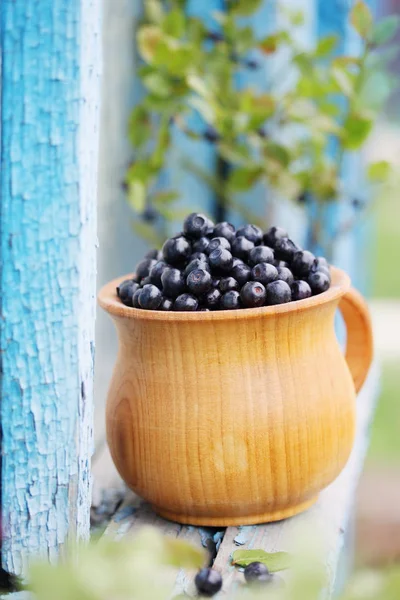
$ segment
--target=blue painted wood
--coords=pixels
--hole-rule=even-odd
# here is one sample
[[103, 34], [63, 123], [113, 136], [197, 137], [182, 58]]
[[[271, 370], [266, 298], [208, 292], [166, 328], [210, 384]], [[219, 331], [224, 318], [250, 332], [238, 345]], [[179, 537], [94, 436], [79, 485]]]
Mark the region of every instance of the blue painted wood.
[[24, 572], [31, 555], [42, 554], [54, 560], [68, 537], [85, 538], [89, 533], [90, 478], [90, 458], [92, 447], [92, 379], [94, 346], [95, 278], [95, 259], [97, 131], [99, 93], [98, 76], [100, 53], [100, 0], [3, 0], [0, 6], [1, 75], [1, 353], [2, 499], [2, 551], [4, 568], [19, 574]]

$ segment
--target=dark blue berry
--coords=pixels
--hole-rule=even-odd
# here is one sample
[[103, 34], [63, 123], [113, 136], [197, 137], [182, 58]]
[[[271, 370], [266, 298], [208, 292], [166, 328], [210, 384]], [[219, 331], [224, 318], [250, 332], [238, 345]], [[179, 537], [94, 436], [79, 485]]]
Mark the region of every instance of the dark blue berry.
[[141, 295], [142, 288], [138, 288], [134, 293], [132, 299], [132, 306], [135, 308], [140, 308], [139, 299], [140, 293]]
[[219, 288], [219, 284], [221, 279], [220, 277], [213, 276], [212, 279], [212, 286], [215, 288]]
[[329, 288], [330, 284], [330, 277], [323, 271], [311, 272], [308, 278], [308, 282], [312, 290], [313, 294], [319, 294], [325, 292]]
[[281, 267], [290, 268], [290, 266], [288, 262], [282, 260], [276, 259], [275, 258], [273, 263], [277, 268]]
[[142, 279], [148, 276], [152, 267], [156, 264], [157, 261], [153, 259], [145, 259], [138, 263], [136, 267], [135, 272], [137, 278]]
[[186, 287], [185, 283], [185, 279], [182, 273], [179, 269], [172, 268], [168, 268], [163, 271], [161, 277], [162, 287], [164, 294], [169, 297], [174, 298], [183, 293]]
[[154, 260], [158, 260], [162, 259], [162, 253], [160, 250], [156, 249], [151, 249], [145, 254], [145, 258], [154, 259]]
[[162, 294], [160, 290], [156, 286], [151, 284], [147, 284], [142, 288], [138, 299], [140, 307], [143, 309], [152, 310], [157, 310], [160, 305], [162, 301]]
[[190, 262], [196, 259], [198, 259], [206, 263], [208, 263], [208, 257], [205, 253], [201, 252], [194, 252], [189, 258], [189, 260]]
[[241, 259], [247, 262], [249, 253], [254, 247], [254, 243], [248, 239], [244, 236], [238, 236], [232, 241], [231, 248], [232, 254], [236, 257]]
[[202, 595], [210, 597], [214, 595], [219, 592], [222, 587], [222, 579], [221, 574], [217, 571], [213, 569], [209, 568], [202, 568], [197, 574], [195, 578], [195, 584], [198, 591]]
[[174, 311], [196, 311], [198, 307], [198, 301], [196, 297], [187, 293], [185, 293], [180, 295], [175, 299], [173, 307]]
[[189, 237], [198, 239], [206, 235], [208, 227], [208, 218], [204, 214], [198, 213], [190, 213], [185, 219], [183, 225], [183, 230], [185, 235]]
[[159, 211], [153, 206], [151, 205], [147, 205], [141, 214], [141, 218], [146, 222], [153, 223], [160, 215]]
[[248, 59], [250, 60], [246, 60], [245, 63], [246, 67], [250, 69], [251, 70], [256, 70], [260, 67], [260, 63], [257, 60], [253, 59]]
[[236, 233], [235, 227], [231, 223], [224, 221], [226, 222], [221, 222], [215, 225], [213, 232], [213, 237], [222, 237], [226, 238], [231, 243], [235, 237]]
[[288, 261], [290, 262], [293, 258], [294, 254], [298, 251], [301, 250], [291, 239], [287, 238], [281, 238], [276, 241], [274, 249], [275, 251], [275, 255], [278, 259]]
[[270, 283], [266, 286], [266, 305], [273, 305], [286, 303], [291, 301], [291, 289], [289, 285], [284, 281], [280, 280], [275, 281]]
[[205, 270], [210, 271], [210, 268], [208, 263], [208, 259], [207, 257], [204, 261], [202, 258], [198, 258], [191, 260], [186, 267], [184, 271], [184, 275], [186, 279], [190, 272], [196, 269], [200, 268]]
[[265, 304], [266, 294], [266, 290], [263, 284], [255, 281], [250, 281], [245, 284], [242, 289], [240, 293], [240, 298], [243, 305], [248, 308], [251, 308], [263, 306]]
[[202, 299], [202, 304], [203, 304], [209, 309], [213, 310], [217, 310], [219, 307], [221, 298], [221, 294], [219, 290], [215, 288], [212, 289], [206, 293]]
[[142, 278], [140, 281], [140, 287], [142, 288], [145, 286], [143, 285], [151, 284], [150, 276], [149, 276]]
[[169, 239], [164, 243], [162, 251], [164, 260], [168, 263], [173, 265], [180, 264], [184, 262], [188, 259], [191, 254], [191, 246], [188, 240], [183, 236], [177, 236], [179, 237]]
[[208, 126], [205, 131], [204, 130], [203, 136], [205, 140], [211, 143], [215, 143], [219, 141], [220, 137], [219, 133], [217, 131], [214, 127], [210, 126]]
[[314, 262], [314, 263], [311, 268], [311, 272], [323, 272], [329, 277], [329, 281], [331, 278], [329, 265], [328, 263], [324, 257], [317, 257]]
[[274, 252], [270, 247], [266, 246], [255, 246], [249, 253], [248, 261], [249, 265], [254, 266], [260, 263], [269, 263], [273, 264], [274, 258]]
[[204, 307], [197, 310], [200, 312], [210, 312], [210, 309], [208, 308], [204, 308]]
[[265, 262], [264, 263], [260, 263], [254, 266], [251, 273], [251, 279], [258, 282], [263, 283], [261, 284], [266, 285], [278, 279], [278, 272], [275, 266], [269, 263]]
[[125, 280], [116, 288], [117, 294], [120, 299], [124, 305], [128, 306], [132, 306], [132, 299], [134, 294], [140, 285], [132, 280]]
[[222, 271], [226, 272], [231, 270], [233, 262], [233, 258], [231, 252], [224, 248], [216, 248], [209, 256], [209, 262], [212, 268]]
[[276, 242], [280, 239], [289, 237], [287, 231], [282, 228], [274, 226], [267, 230], [263, 237], [264, 244], [273, 248], [275, 247]]
[[262, 582], [266, 582], [272, 578], [272, 576], [268, 569], [266, 565], [260, 562], [253, 562], [246, 566], [244, 572], [244, 576], [247, 583]]
[[208, 247], [210, 241], [208, 237], [203, 236], [198, 239], [193, 243], [192, 248], [193, 252], [205, 253]]
[[163, 298], [159, 307], [158, 310], [165, 311], [169, 311], [173, 310], [173, 300], [169, 298], [163, 297]]
[[219, 289], [222, 294], [224, 294], [229, 291], [234, 290], [238, 290], [239, 288], [239, 283], [234, 278], [230, 276], [231, 277], [225, 277], [220, 280], [219, 285]]
[[245, 283], [251, 279], [251, 267], [246, 264], [242, 262], [241, 263], [234, 265], [231, 270], [231, 275], [234, 279], [238, 281], [239, 286], [242, 287]]
[[151, 268], [149, 276], [150, 278], [150, 282], [160, 288], [161, 288], [162, 284], [161, 283], [161, 276], [164, 271], [169, 266], [162, 260], [160, 260]]
[[221, 42], [224, 40], [224, 36], [223, 33], [214, 31], [208, 31], [206, 35], [207, 39], [208, 39], [216, 43]]
[[188, 275], [186, 281], [187, 288], [194, 294], [198, 296], [202, 295], [207, 292], [212, 288], [212, 278], [210, 272], [202, 268], [198, 268], [191, 271]]
[[229, 242], [226, 238], [222, 237], [216, 237], [212, 239], [211, 238], [207, 251], [209, 255], [212, 251], [213, 251], [218, 248], [224, 248], [230, 251], [231, 250], [231, 246]]
[[232, 310], [241, 308], [241, 304], [240, 295], [238, 291], [232, 290], [222, 295], [220, 303], [220, 308], [224, 310]]
[[261, 244], [263, 237], [263, 233], [261, 229], [257, 226], [253, 224], [248, 224], [236, 230], [236, 237], [243, 236], [256, 245]]
[[290, 287], [293, 282], [294, 280], [293, 272], [292, 274], [291, 270], [287, 267], [283, 267], [279, 266], [277, 267], [278, 275], [278, 279], [286, 282]]
[[301, 276], [306, 276], [310, 273], [311, 269], [314, 264], [315, 260], [315, 256], [310, 252], [306, 250], [300, 250], [294, 254], [291, 264], [292, 270], [297, 274]]
[[309, 297], [313, 294], [309, 284], [303, 280], [297, 280], [292, 283], [291, 288], [292, 300], [295, 301], [304, 299]]

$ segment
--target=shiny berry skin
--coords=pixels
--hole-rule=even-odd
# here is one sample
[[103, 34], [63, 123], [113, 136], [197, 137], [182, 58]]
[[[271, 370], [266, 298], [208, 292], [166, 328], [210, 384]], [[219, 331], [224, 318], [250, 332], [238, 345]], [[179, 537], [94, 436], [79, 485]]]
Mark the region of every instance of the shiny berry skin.
[[325, 292], [329, 288], [330, 284], [330, 278], [325, 272], [321, 271], [317, 271], [310, 274], [308, 278], [308, 282], [312, 290], [313, 294], [319, 294]]
[[261, 229], [257, 226], [252, 224], [248, 224], [238, 229], [236, 233], [236, 237], [243, 236], [256, 245], [261, 244], [263, 237], [263, 233]]
[[141, 308], [139, 302], [139, 297], [141, 293], [142, 289], [143, 288], [138, 288], [133, 295], [132, 300], [132, 306], [135, 308]]
[[212, 278], [210, 273], [206, 270], [202, 268], [198, 268], [191, 271], [188, 275], [186, 281], [186, 285], [190, 292], [197, 296], [202, 295], [207, 292], [212, 288]]
[[175, 299], [173, 307], [173, 311], [196, 311], [198, 307], [198, 301], [196, 297], [190, 294], [185, 293], [180, 295]]
[[226, 238], [230, 242], [232, 242], [236, 235], [236, 231], [234, 226], [230, 223], [225, 221], [226, 222], [221, 222], [215, 225], [213, 232], [213, 237], [222, 237]]
[[137, 290], [140, 285], [132, 280], [124, 280], [116, 289], [116, 291], [118, 296], [124, 305], [128, 306], [132, 306], [132, 299], [134, 294]]
[[292, 274], [291, 270], [287, 267], [283, 267], [279, 266], [277, 267], [278, 275], [278, 279], [283, 281], [287, 283], [290, 287], [294, 280], [293, 272]]
[[232, 290], [239, 290], [239, 284], [234, 278], [230, 276], [231, 277], [225, 277], [220, 280], [219, 285], [219, 289], [222, 294], [224, 294]]
[[254, 243], [243, 236], [237, 236], [232, 242], [231, 249], [233, 256], [237, 257], [247, 262], [249, 253], [254, 247]]
[[230, 273], [232, 277], [238, 281], [240, 288], [247, 282], [251, 279], [251, 271], [252, 271], [251, 267], [244, 263], [240, 263], [232, 267], [231, 271]]
[[283, 228], [277, 227], [272, 227], [264, 234], [263, 239], [264, 244], [273, 248], [275, 247], [276, 243], [279, 239], [288, 238], [288, 233]]
[[214, 288], [219, 288], [219, 284], [221, 279], [220, 277], [213, 276], [212, 279], [212, 284]]
[[226, 238], [222, 237], [214, 237], [210, 242], [207, 251], [208, 255], [209, 254], [214, 250], [218, 248], [224, 248], [230, 251], [231, 250], [231, 246], [229, 242]]
[[321, 257], [317, 257], [314, 262], [314, 263], [311, 268], [311, 272], [324, 272], [331, 280], [330, 270], [329, 265], [325, 258]]
[[150, 282], [160, 288], [161, 288], [162, 284], [161, 283], [161, 276], [163, 272], [169, 266], [162, 260], [160, 260], [151, 268], [149, 276], [150, 278]]
[[300, 249], [291, 239], [287, 238], [281, 238], [276, 241], [275, 247], [275, 254], [276, 258], [290, 262], [293, 258], [295, 252], [299, 251]]
[[231, 270], [233, 262], [233, 258], [231, 252], [224, 248], [216, 248], [209, 256], [209, 262], [212, 268], [222, 271], [226, 272]]
[[202, 303], [209, 309], [213, 310], [217, 310], [220, 306], [221, 294], [219, 290], [215, 288], [213, 288], [204, 295], [202, 299]]
[[145, 259], [138, 263], [136, 267], [135, 272], [137, 278], [141, 280], [149, 275], [151, 268], [155, 265], [157, 261], [153, 259]]
[[315, 256], [310, 252], [306, 250], [302, 251], [302, 250], [295, 253], [292, 260], [291, 265], [292, 271], [301, 276], [306, 276], [310, 273], [311, 269], [314, 264], [315, 260]]
[[269, 263], [273, 264], [274, 258], [274, 254], [273, 250], [269, 247], [265, 246], [255, 246], [249, 253], [248, 260], [249, 266], [254, 266], [260, 263]]
[[152, 284], [147, 284], [142, 288], [138, 299], [140, 307], [143, 309], [152, 310], [157, 310], [160, 305], [162, 301], [162, 294], [160, 290], [156, 286]]
[[274, 259], [274, 263], [273, 263], [277, 268], [282, 267], [290, 268], [290, 266], [288, 262], [282, 260], [276, 259]]
[[151, 249], [145, 254], [145, 258], [148, 258], [152, 259], [157, 260], [157, 261], [162, 259], [162, 253], [160, 250], [156, 249]]
[[221, 574], [217, 571], [213, 569], [209, 568], [202, 568], [197, 574], [195, 578], [195, 585], [199, 593], [205, 596], [210, 597], [214, 595], [220, 591], [222, 587], [222, 579]]
[[190, 213], [185, 219], [183, 225], [183, 231], [185, 235], [189, 237], [198, 239], [206, 235], [208, 227], [208, 218], [204, 214], [200, 213]]
[[193, 252], [198, 252], [205, 253], [208, 247], [210, 241], [208, 237], [203, 236], [198, 239], [192, 244], [192, 248]]
[[274, 281], [278, 278], [278, 271], [275, 266], [269, 263], [263, 262], [265, 263], [260, 263], [253, 267], [251, 274], [251, 280], [259, 282], [265, 285]]
[[201, 268], [210, 271], [210, 269], [207, 258], [204, 260], [200, 258], [196, 258], [196, 259], [191, 260], [186, 267], [184, 271], [184, 275], [186, 279], [190, 272], [196, 269]]
[[202, 260], [202, 261], [207, 263], [208, 261], [208, 257], [205, 253], [201, 252], [195, 252], [190, 256], [189, 260], [190, 262], [193, 260], [197, 259]]
[[306, 298], [311, 297], [312, 293], [310, 286], [306, 281], [302, 280], [297, 280], [292, 283], [291, 287], [292, 299], [294, 301], [301, 300]]
[[281, 280], [276, 280], [266, 286], [266, 305], [273, 305], [286, 303], [291, 301], [291, 289], [289, 285], [285, 282]]
[[272, 574], [270, 573], [266, 565], [260, 562], [253, 562], [246, 566], [244, 572], [244, 576], [247, 583], [260, 582], [267, 582], [273, 578]]
[[145, 286], [143, 285], [151, 284], [150, 276], [149, 276], [142, 278], [140, 281], [140, 287], [142, 288]]
[[241, 308], [241, 304], [240, 295], [238, 291], [232, 290], [222, 295], [220, 303], [220, 308], [224, 310], [232, 310]]
[[180, 270], [173, 268], [166, 268], [162, 274], [161, 279], [163, 292], [167, 297], [174, 298], [178, 296], [183, 293], [186, 287], [185, 283], [185, 279], [183, 275]]
[[184, 236], [179, 236], [179, 237], [167, 239], [162, 248], [163, 256], [164, 260], [168, 263], [173, 265], [180, 264], [188, 259], [191, 254], [191, 246], [188, 240]]
[[163, 298], [159, 307], [158, 310], [163, 311], [169, 311], [173, 310], [173, 300], [172, 300], [169, 298], [163, 297]]
[[253, 281], [248, 281], [243, 287], [240, 293], [240, 298], [243, 305], [248, 308], [253, 308], [262, 306], [265, 304], [266, 294], [266, 289], [262, 283], [257, 282]]

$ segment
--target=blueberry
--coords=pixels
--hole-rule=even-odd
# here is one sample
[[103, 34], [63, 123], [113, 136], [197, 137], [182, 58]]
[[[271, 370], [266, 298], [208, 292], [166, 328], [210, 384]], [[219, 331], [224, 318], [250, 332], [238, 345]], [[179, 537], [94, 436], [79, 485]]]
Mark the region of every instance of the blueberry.
[[208, 247], [210, 241], [208, 237], [203, 236], [198, 239], [193, 243], [192, 248], [194, 252], [198, 252], [205, 253]]
[[222, 41], [224, 40], [224, 36], [222, 32], [209, 31], [206, 36], [207, 38], [208, 39], [212, 41], [217, 43]]
[[220, 278], [220, 277], [213, 276], [212, 279], [212, 286], [215, 288], [219, 288], [219, 284], [221, 279]]
[[260, 562], [253, 562], [246, 566], [244, 572], [244, 576], [247, 583], [260, 582], [265, 582], [272, 578], [272, 576], [267, 567], [267, 566]]
[[201, 252], [193, 252], [189, 258], [190, 263], [193, 260], [198, 259], [202, 261], [207, 263], [208, 261], [208, 257], [205, 253]]
[[116, 288], [117, 294], [120, 299], [124, 305], [128, 306], [132, 306], [132, 299], [134, 294], [137, 290], [140, 285], [132, 280], [125, 280]]
[[161, 276], [162, 288], [165, 295], [169, 297], [174, 298], [178, 296], [184, 292], [185, 288], [185, 280], [183, 275], [179, 269], [172, 268], [168, 268], [164, 270]]
[[278, 279], [283, 281], [287, 283], [290, 287], [294, 280], [294, 277], [291, 271], [288, 267], [283, 267], [279, 266], [277, 267], [278, 275]]
[[274, 252], [270, 247], [266, 246], [255, 246], [249, 253], [248, 261], [249, 265], [254, 266], [260, 263], [269, 263], [273, 264], [274, 258]]
[[158, 310], [165, 311], [171, 311], [173, 308], [173, 300], [172, 300], [169, 298], [163, 297], [163, 298], [159, 307]]
[[277, 268], [282, 267], [290, 268], [290, 266], [288, 262], [282, 260], [276, 259], [275, 258], [273, 263]]
[[142, 279], [148, 276], [152, 267], [156, 264], [157, 261], [153, 259], [145, 259], [138, 263], [136, 267], [135, 272], [137, 278]]
[[145, 208], [141, 214], [141, 217], [145, 222], [152, 223], [157, 220], [157, 219], [160, 215], [160, 212], [153, 206], [149, 204]]
[[323, 257], [317, 257], [314, 262], [314, 263], [311, 268], [311, 272], [324, 272], [328, 276], [330, 281], [331, 276], [330, 275], [330, 270], [329, 265], [325, 258]]
[[300, 250], [294, 254], [291, 264], [292, 270], [296, 273], [301, 276], [307, 276], [315, 262], [315, 256], [310, 252], [306, 250], [304, 251]]
[[240, 265], [244, 264], [243, 260], [237, 257], [234, 257], [233, 260], [232, 268], [237, 267], [235, 266]]
[[238, 291], [232, 290], [222, 295], [220, 303], [220, 308], [226, 310], [230, 310], [237, 309], [241, 308], [241, 304], [240, 295]]
[[267, 230], [263, 237], [264, 244], [273, 248], [275, 247], [277, 241], [283, 238], [287, 238], [289, 233], [282, 228], [274, 226]]
[[233, 258], [231, 252], [224, 248], [216, 248], [209, 256], [209, 261], [211, 266], [215, 269], [220, 270], [226, 272], [231, 270], [233, 262]]
[[196, 258], [190, 261], [186, 267], [184, 271], [184, 275], [186, 279], [190, 272], [196, 269], [200, 268], [204, 269], [208, 271], [210, 270], [207, 257], [206, 258], [205, 260], [204, 260], [200, 258]]
[[243, 236], [238, 236], [232, 241], [231, 248], [232, 254], [237, 257], [247, 262], [249, 253], [254, 247], [254, 243]]
[[210, 273], [206, 270], [202, 268], [198, 268], [191, 271], [188, 275], [186, 280], [186, 284], [188, 288], [191, 292], [197, 296], [199, 296], [209, 291], [212, 287], [212, 278]]
[[213, 237], [222, 237], [226, 238], [231, 243], [235, 237], [236, 233], [235, 227], [231, 223], [224, 221], [226, 222], [221, 222], [215, 225], [213, 232]]
[[281, 238], [276, 241], [275, 246], [275, 256], [279, 259], [287, 261], [291, 261], [295, 253], [301, 249], [289, 238]]
[[243, 236], [256, 245], [261, 244], [263, 237], [263, 233], [261, 229], [257, 226], [252, 224], [247, 224], [237, 230], [236, 235], [238, 237]]
[[149, 276], [150, 278], [150, 282], [160, 288], [161, 288], [162, 284], [161, 283], [161, 276], [163, 272], [169, 266], [162, 260], [160, 260], [151, 268]]
[[266, 293], [266, 289], [262, 283], [257, 282], [253, 281], [248, 281], [243, 287], [240, 293], [240, 298], [243, 305], [248, 308], [259, 307], [265, 305]]
[[224, 248], [230, 251], [231, 250], [231, 246], [229, 242], [226, 238], [222, 237], [214, 237], [210, 242], [207, 251], [209, 255], [213, 250], [214, 250], [218, 248]]
[[325, 292], [329, 288], [330, 284], [330, 277], [323, 271], [317, 271], [311, 273], [308, 278], [308, 282], [311, 288], [313, 294], [319, 294]]
[[256, 60], [254, 59], [250, 59], [245, 62], [246, 67], [250, 69], [251, 70], [256, 70], [260, 67], [260, 63]]
[[245, 283], [251, 279], [251, 267], [244, 263], [240, 263], [233, 266], [230, 273], [232, 277], [238, 281], [240, 287], [242, 287]]
[[132, 306], [135, 308], [140, 308], [139, 299], [140, 293], [141, 295], [142, 288], [138, 288], [134, 293], [132, 299]]
[[291, 289], [289, 285], [284, 281], [280, 280], [275, 281], [270, 283], [266, 286], [266, 305], [273, 305], [286, 303], [291, 301]]
[[205, 140], [211, 143], [215, 143], [219, 141], [220, 137], [219, 133], [217, 131], [214, 127], [210, 126], [208, 126], [205, 130], [203, 134], [203, 136]]
[[187, 260], [191, 253], [191, 246], [188, 240], [183, 236], [177, 236], [179, 237], [167, 239], [163, 246], [162, 250], [164, 259], [167, 263], [172, 264], [179, 264]]
[[278, 279], [278, 271], [275, 266], [266, 262], [262, 262], [264, 263], [260, 263], [253, 267], [251, 274], [251, 279], [258, 282], [263, 283], [261, 284], [266, 285]]
[[215, 310], [219, 308], [221, 298], [221, 294], [219, 290], [215, 288], [213, 288], [204, 295], [202, 299], [202, 303], [209, 309]]
[[142, 288], [138, 299], [140, 307], [143, 309], [152, 310], [156, 310], [160, 305], [162, 301], [162, 294], [160, 290], [156, 286], [151, 284], [147, 284]]
[[222, 294], [224, 294], [229, 291], [234, 290], [238, 290], [239, 288], [239, 283], [234, 278], [230, 276], [231, 277], [225, 277], [220, 280], [219, 285], [219, 289]]
[[222, 579], [221, 574], [217, 571], [213, 569], [209, 568], [202, 568], [197, 574], [195, 578], [195, 584], [197, 589], [199, 593], [205, 596], [210, 597], [214, 595], [220, 591], [222, 587]]
[[160, 250], [156, 249], [151, 249], [145, 254], [145, 258], [154, 259], [154, 260], [158, 260], [162, 259], [162, 253]]
[[208, 218], [204, 214], [200, 213], [190, 213], [185, 219], [183, 225], [183, 230], [185, 235], [191, 238], [195, 238], [197, 239], [205, 236], [208, 228]]
[[174, 311], [196, 311], [198, 307], [198, 301], [196, 297], [190, 294], [185, 293], [178, 296], [175, 300], [173, 307]]
[[143, 285], [151, 284], [151, 281], [150, 276], [149, 276], [142, 278], [140, 281], [140, 287], [142, 288], [145, 286]]
[[310, 286], [306, 281], [302, 280], [297, 280], [292, 283], [291, 288], [292, 300], [295, 301], [304, 299], [310, 297], [312, 293]]
[[210, 312], [210, 309], [208, 308], [203, 307], [203, 308], [198, 309], [199, 312]]

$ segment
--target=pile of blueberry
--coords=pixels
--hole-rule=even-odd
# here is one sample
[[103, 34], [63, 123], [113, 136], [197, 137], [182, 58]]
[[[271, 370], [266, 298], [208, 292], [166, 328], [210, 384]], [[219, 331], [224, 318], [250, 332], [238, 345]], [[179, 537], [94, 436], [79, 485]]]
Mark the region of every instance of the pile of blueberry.
[[[251, 562], [244, 570], [244, 577], [247, 584], [256, 585], [268, 585], [269, 587], [280, 588], [285, 585], [284, 580], [278, 575], [272, 574], [264, 564], [260, 562]], [[195, 578], [195, 583], [197, 590], [201, 595], [210, 597], [216, 594], [222, 589], [223, 582], [221, 575], [219, 572], [211, 568], [202, 568], [197, 574]]]
[[203, 311], [261, 307], [301, 300], [323, 292], [329, 288], [331, 280], [329, 266], [325, 258], [315, 257], [312, 253], [297, 246], [288, 236], [287, 232], [278, 227], [272, 227], [265, 233], [256, 225], [248, 224], [236, 229], [231, 223], [223, 222], [215, 225], [203, 214], [193, 213], [187, 216], [183, 224], [183, 231], [166, 240], [161, 251], [151, 250], [137, 266], [135, 277], [120, 284], [117, 289], [118, 296], [125, 305], [149, 310], [174, 311]]

